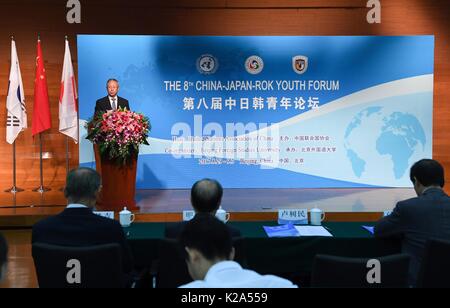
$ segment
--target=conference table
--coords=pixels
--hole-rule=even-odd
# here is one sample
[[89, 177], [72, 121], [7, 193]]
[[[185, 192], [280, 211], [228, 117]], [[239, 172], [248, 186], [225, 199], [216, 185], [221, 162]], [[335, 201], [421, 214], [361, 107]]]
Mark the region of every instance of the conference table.
[[[262, 226], [276, 226], [277, 222], [229, 222], [229, 224], [239, 229], [242, 233], [247, 261], [247, 267], [263, 274], [292, 273], [297, 272], [310, 273], [312, 268], [315, 255], [324, 254], [349, 257], [374, 258], [399, 253], [401, 249], [400, 241], [393, 239], [376, 239], [366, 230], [361, 225], [373, 226], [373, 223], [360, 222], [327, 222], [323, 224], [334, 237], [306, 237], [268, 238]], [[139, 267], [150, 267], [154, 261], [158, 259], [158, 250], [159, 242], [164, 239], [164, 234], [166, 223], [135, 223], [130, 227], [124, 229], [126, 236], [134, 257], [135, 265]]]

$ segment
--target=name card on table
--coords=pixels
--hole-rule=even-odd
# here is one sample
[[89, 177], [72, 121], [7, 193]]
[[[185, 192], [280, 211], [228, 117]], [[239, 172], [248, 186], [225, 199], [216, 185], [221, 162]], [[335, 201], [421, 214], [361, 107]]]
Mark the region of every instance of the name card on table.
[[94, 214], [98, 215], [102, 217], [108, 218], [114, 220], [114, 212], [112, 211], [94, 211]]
[[308, 210], [306, 209], [280, 209], [278, 215], [278, 224], [283, 225], [287, 224], [302, 225], [307, 225], [308, 223]]
[[191, 210], [187, 210], [189, 211], [183, 211], [183, 221], [189, 221], [193, 219], [195, 215], [195, 211]]

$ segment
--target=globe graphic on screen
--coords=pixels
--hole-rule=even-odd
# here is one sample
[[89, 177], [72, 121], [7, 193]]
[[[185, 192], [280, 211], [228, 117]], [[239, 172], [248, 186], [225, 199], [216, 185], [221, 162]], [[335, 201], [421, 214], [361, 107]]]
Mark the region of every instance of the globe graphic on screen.
[[[376, 168], [390, 168], [384, 172], [388, 172], [396, 179], [402, 178], [409, 169], [410, 164], [409, 160], [417, 150], [423, 150], [427, 141], [423, 127], [419, 121], [415, 116], [408, 113], [398, 112], [386, 113], [383, 107], [375, 106], [364, 109], [358, 113], [351, 121], [347, 127], [345, 133], [345, 148], [347, 157], [351, 164], [354, 174], [359, 178], [363, 177], [370, 164], [375, 164]], [[387, 156], [392, 163], [388, 166], [382, 163]]]

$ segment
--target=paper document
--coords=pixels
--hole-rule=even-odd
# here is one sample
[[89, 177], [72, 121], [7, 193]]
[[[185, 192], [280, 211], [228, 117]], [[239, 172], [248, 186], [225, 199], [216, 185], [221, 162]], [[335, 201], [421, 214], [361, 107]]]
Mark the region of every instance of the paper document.
[[299, 234], [295, 227], [291, 224], [287, 224], [287, 225], [276, 226], [272, 227], [266, 226], [263, 227], [268, 237], [297, 237], [300, 235]]
[[331, 235], [324, 227], [320, 226], [295, 226], [295, 227], [300, 234], [300, 236], [317, 236], [328, 237], [332, 237], [332, 233]]
[[374, 233], [374, 227], [372, 226], [362, 226], [363, 228], [373, 235]]

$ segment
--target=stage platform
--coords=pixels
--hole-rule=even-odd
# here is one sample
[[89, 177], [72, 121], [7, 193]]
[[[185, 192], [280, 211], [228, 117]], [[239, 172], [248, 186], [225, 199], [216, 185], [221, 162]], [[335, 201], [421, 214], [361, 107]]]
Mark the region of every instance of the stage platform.
[[[310, 209], [316, 207], [323, 209], [327, 214], [326, 219], [330, 221], [366, 221], [377, 220], [383, 211], [392, 209], [397, 202], [415, 196], [414, 189], [225, 189], [222, 204], [223, 208], [231, 213], [231, 220], [239, 221], [270, 220], [276, 219], [278, 210], [295, 208], [300, 209]], [[0, 193], [0, 227], [27, 227], [31, 226], [40, 219], [60, 213], [67, 203], [61, 190], [53, 190], [43, 194], [27, 191], [16, 194], [6, 193]], [[150, 222], [148, 221], [161, 222], [178, 221], [182, 219], [182, 211], [190, 209], [190, 190], [137, 190], [136, 200], [140, 209], [135, 221]]]

